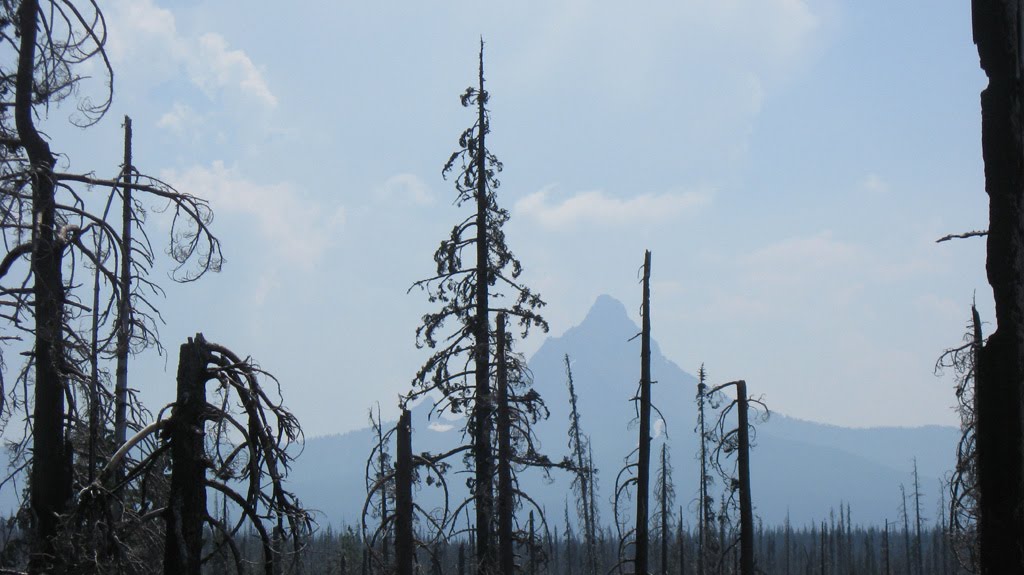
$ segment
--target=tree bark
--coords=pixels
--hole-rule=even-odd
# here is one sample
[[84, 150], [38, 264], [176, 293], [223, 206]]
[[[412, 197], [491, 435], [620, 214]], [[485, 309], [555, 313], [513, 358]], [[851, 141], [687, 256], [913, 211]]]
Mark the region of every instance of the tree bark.
[[203, 416], [206, 404], [205, 385], [208, 378], [205, 341], [201, 333], [180, 347], [177, 380], [177, 398], [169, 426], [172, 467], [168, 508], [165, 513], [166, 523], [164, 570], [165, 575], [201, 575], [201, 557], [203, 542], [203, 527], [207, 509], [205, 482], [206, 468], [204, 453], [205, 436]]
[[415, 553], [413, 533], [412, 465], [411, 426], [411, 411], [403, 409], [397, 426], [395, 479], [396, 483], [396, 519], [395, 546], [397, 566], [397, 575], [413, 575], [413, 560]]
[[635, 533], [635, 553], [634, 562], [636, 575], [645, 575], [650, 572], [648, 563], [649, 539], [648, 519], [649, 513], [649, 492], [651, 405], [651, 383], [650, 362], [651, 348], [650, 335], [651, 331], [650, 314], [650, 273], [651, 255], [650, 251], [645, 251], [642, 283], [643, 287], [642, 312], [641, 355], [640, 403], [637, 494], [637, 509]]
[[987, 272], [994, 296], [997, 326], [979, 355], [976, 385], [976, 444], [980, 515], [978, 527], [981, 574], [1024, 572], [1024, 433], [1022, 429], [1022, 384], [1024, 380], [1024, 207], [1021, 200], [1024, 187], [1024, 110], [1021, 105], [1023, 68], [1021, 54], [1022, 9], [1020, 0], [972, 0], [974, 42], [977, 46], [982, 67], [990, 82], [981, 94], [982, 124], [982, 143], [990, 221], [987, 239]]

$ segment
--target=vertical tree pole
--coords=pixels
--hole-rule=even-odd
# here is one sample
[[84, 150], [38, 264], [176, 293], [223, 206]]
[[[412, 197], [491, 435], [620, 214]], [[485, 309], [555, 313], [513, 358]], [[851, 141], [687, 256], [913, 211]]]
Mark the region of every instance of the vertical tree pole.
[[634, 562], [636, 575], [646, 575], [650, 573], [648, 564], [649, 536], [648, 518], [649, 492], [651, 405], [651, 381], [650, 362], [651, 348], [650, 335], [651, 331], [650, 314], [650, 278], [651, 252], [647, 250], [644, 258], [642, 288], [643, 293], [642, 306], [641, 361], [639, 435], [637, 495], [637, 509], [635, 533], [635, 553]]
[[413, 534], [412, 464], [411, 429], [411, 411], [403, 409], [397, 426], [395, 481], [396, 479], [396, 510], [395, 546], [397, 566], [397, 575], [413, 575], [413, 560], [415, 553]]
[[201, 575], [201, 555], [203, 543], [203, 526], [207, 511], [205, 483], [206, 465], [203, 456], [205, 439], [203, 413], [206, 405], [205, 384], [208, 378], [206, 344], [202, 334], [198, 334], [180, 347], [177, 377], [177, 398], [169, 424], [172, 466], [169, 501], [165, 514], [166, 522], [164, 569], [165, 575]]
[[705, 402], [707, 390], [706, 379], [706, 372], [702, 363], [698, 373], [698, 391], [697, 395], [698, 411], [698, 422], [700, 438], [700, 499], [698, 513], [699, 517], [698, 526], [698, 575], [705, 575], [706, 563], [706, 546], [709, 530], [711, 500], [708, 493], [708, 485], [710, 478], [707, 469], [707, 431], [705, 421]]
[[1024, 202], [1024, 109], [1022, 105], [1024, 70], [1021, 40], [1023, 10], [1020, 0], [972, 0], [973, 34], [981, 65], [990, 82], [981, 94], [983, 156], [985, 165], [985, 188], [990, 200], [987, 245], [987, 274], [994, 296], [997, 327], [980, 353], [976, 381], [976, 445], [980, 516], [978, 526], [981, 574], [1024, 572], [1024, 432], [1022, 426], [1022, 386], [1024, 379]]
[[131, 285], [132, 240], [131, 235], [133, 223], [132, 210], [132, 120], [126, 115], [124, 121], [124, 162], [122, 170], [122, 227], [120, 252], [121, 260], [118, 288], [120, 293], [116, 345], [115, 391], [115, 442], [117, 447], [123, 445], [127, 437], [127, 389], [128, 357], [130, 350], [130, 340], [132, 328]]
[[497, 315], [496, 371], [497, 397], [498, 473], [498, 499], [497, 503], [498, 521], [498, 538], [499, 574], [504, 575], [514, 575], [513, 521], [514, 505], [511, 460], [512, 456], [511, 439], [511, 418], [509, 408], [508, 378], [506, 356], [507, 338], [505, 313]]
[[476, 290], [474, 335], [475, 421], [474, 425], [475, 503], [477, 535], [477, 572], [481, 575], [492, 575], [493, 560], [491, 545], [493, 506], [491, 431], [493, 406], [489, 378], [489, 283], [488, 270], [489, 244], [487, 218], [488, 170], [485, 137], [489, 130], [486, 108], [487, 94], [484, 89], [483, 56], [483, 41], [481, 38], [478, 78], [478, 136], [473, 161], [476, 167], [476, 268]]
[[746, 384], [744, 380], [736, 381], [738, 418], [738, 464], [741, 532], [740, 537], [740, 575], [754, 575], [754, 533], [750, 479], [748, 403]]

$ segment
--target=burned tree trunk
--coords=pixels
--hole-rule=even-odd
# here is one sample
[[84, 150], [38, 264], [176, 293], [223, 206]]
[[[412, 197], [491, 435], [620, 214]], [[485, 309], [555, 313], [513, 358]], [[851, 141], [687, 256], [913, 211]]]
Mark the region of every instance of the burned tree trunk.
[[508, 375], [506, 359], [506, 316], [500, 313], [497, 317], [497, 356], [496, 361], [497, 405], [498, 465], [498, 499], [497, 503], [498, 519], [498, 544], [499, 572], [503, 575], [512, 575], [514, 571], [514, 552], [513, 529], [514, 500], [511, 461], [512, 456], [511, 437], [511, 421], [509, 404]]
[[484, 136], [488, 133], [483, 68], [483, 47], [481, 43], [478, 79], [480, 96], [477, 102], [479, 132], [472, 160], [475, 166], [477, 176], [475, 193], [476, 209], [476, 281], [473, 355], [475, 375], [475, 419], [473, 431], [475, 476], [474, 490], [477, 534], [477, 550], [476, 555], [479, 575], [492, 575], [493, 561], [492, 537], [493, 499], [493, 480], [491, 442], [491, 430], [493, 414], [489, 376], [489, 271], [488, 202], [487, 153]]
[[978, 530], [981, 574], [1024, 572], [1024, 435], [1022, 415], [1022, 385], [1024, 381], [1024, 211], [1024, 108], [1021, 103], [1024, 96], [1021, 35], [1023, 11], [1020, 0], [973, 0], [973, 33], [982, 66], [990, 82], [981, 95], [983, 156], [985, 164], [986, 191], [990, 199], [987, 245], [987, 275], [993, 291], [997, 327], [980, 353], [976, 389], [976, 446], [980, 517]]
[[650, 573], [648, 563], [649, 539], [648, 517], [651, 426], [651, 383], [650, 360], [651, 351], [650, 294], [650, 277], [651, 255], [650, 251], [645, 251], [642, 283], [643, 287], [642, 312], [640, 398], [637, 497], [637, 509], [635, 533], [635, 541], [634, 574], [645, 575]]
[[201, 575], [201, 555], [203, 543], [203, 527], [207, 513], [205, 481], [206, 477], [204, 415], [206, 405], [205, 384], [208, 379], [206, 343], [201, 333], [180, 347], [177, 381], [177, 398], [169, 426], [172, 466], [169, 501], [165, 514], [166, 524], [164, 559], [164, 573], [168, 575]]
[[30, 488], [30, 500], [35, 532], [29, 572], [36, 573], [51, 570], [57, 559], [53, 545], [59, 526], [59, 516], [64, 513], [71, 496], [71, 455], [65, 437], [65, 378], [62, 372], [66, 361], [62, 334], [65, 297], [61, 263], [62, 250], [56, 218], [55, 184], [52, 173], [55, 159], [46, 140], [40, 134], [33, 120], [34, 75], [36, 55], [39, 5], [37, 0], [24, 0], [18, 10], [20, 40], [15, 87], [15, 119], [18, 135], [30, 162], [32, 194], [32, 244], [31, 263], [34, 274], [35, 336], [33, 359], [35, 374], [33, 425], [33, 457]]
[[415, 553], [413, 526], [412, 472], [413, 468], [411, 440], [411, 414], [409, 410], [403, 409], [397, 427], [395, 476], [396, 488], [396, 509], [395, 546], [397, 566], [397, 575], [413, 575], [413, 561]]
[[122, 174], [123, 181], [122, 192], [122, 228], [120, 252], [122, 259], [118, 284], [121, 296], [119, 302], [117, 326], [115, 382], [115, 445], [119, 447], [127, 440], [127, 417], [128, 389], [127, 378], [132, 326], [131, 281], [132, 263], [132, 227], [134, 223], [132, 200], [132, 123], [129, 117], [125, 115], [124, 126], [124, 162]]
[[752, 506], [750, 479], [750, 468], [749, 453], [750, 447], [748, 413], [748, 401], [745, 381], [740, 380], [736, 382], [737, 393], [738, 423], [738, 453], [737, 457], [738, 465], [741, 533], [740, 534], [740, 575], [754, 575], [754, 542]]

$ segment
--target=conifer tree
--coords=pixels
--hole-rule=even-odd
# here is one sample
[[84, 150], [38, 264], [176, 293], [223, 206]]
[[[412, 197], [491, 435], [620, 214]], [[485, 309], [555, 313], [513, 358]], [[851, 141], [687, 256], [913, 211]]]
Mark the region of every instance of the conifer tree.
[[[520, 327], [524, 338], [532, 326], [547, 331], [547, 324], [537, 311], [545, 302], [518, 280], [523, 268], [506, 244], [503, 228], [510, 214], [497, 203], [498, 175], [504, 166], [486, 146], [486, 138], [490, 131], [489, 94], [484, 87], [483, 43], [481, 39], [477, 87], [469, 87], [461, 97], [462, 106], [475, 108], [476, 121], [459, 138], [459, 147], [446, 162], [441, 174], [455, 174], [456, 206], [471, 204], [475, 211], [455, 226], [434, 254], [436, 274], [412, 285], [426, 291], [430, 302], [442, 305], [440, 310], [424, 315], [417, 331], [417, 345], [435, 350], [413, 379], [413, 389], [404, 399], [404, 403], [435, 391], [437, 397], [433, 412], [464, 414], [470, 443], [448, 455], [471, 450], [472, 492], [475, 515], [477, 573], [490, 575], [496, 566], [495, 523], [495, 391], [491, 380], [495, 373], [496, 343], [491, 317], [501, 312]], [[539, 395], [529, 388], [521, 356], [507, 352], [509, 384], [521, 388], [510, 395], [510, 409], [528, 422], [547, 414]], [[540, 460], [527, 425], [525, 434], [516, 438], [523, 456], [516, 463]]]

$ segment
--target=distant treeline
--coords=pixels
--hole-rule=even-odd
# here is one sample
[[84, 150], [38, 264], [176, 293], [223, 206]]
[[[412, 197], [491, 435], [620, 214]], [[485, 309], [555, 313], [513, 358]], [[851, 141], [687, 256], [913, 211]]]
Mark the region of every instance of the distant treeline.
[[[759, 525], [755, 532], [756, 571], [768, 575], [822, 574], [827, 575], [958, 575], [972, 572], [954, 552], [954, 543], [941, 527], [922, 528], [919, 541], [915, 529], [846, 526], [834, 520], [818, 525], [795, 527]], [[369, 559], [372, 551], [365, 546], [358, 530], [350, 526], [338, 530], [328, 527], [313, 535], [297, 558], [304, 572], [328, 575], [379, 575], [393, 571], [390, 564], [382, 568]], [[696, 532], [675, 527], [668, 537], [669, 545], [662, 561], [661, 533], [655, 533], [651, 547], [651, 575], [713, 575], [738, 573], [738, 547], [709, 551], [705, 568], [700, 570]], [[527, 575], [589, 575], [584, 559], [585, 545], [577, 534], [554, 526], [551, 532], [538, 540], [521, 542], [517, 550], [516, 565]], [[425, 575], [475, 575], [472, 541], [466, 539], [437, 544], [431, 549], [420, 549], [416, 556], [415, 573]], [[608, 574], [618, 560], [618, 538], [610, 528], [604, 528], [598, 538], [597, 575]], [[229, 549], [214, 550], [219, 537], [208, 532], [206, 553], [210, 554], [203, 571], [209, 574], [234, 572]], [[263, 573], [262, 554], [258, 537], [250, 533], [239, 537], [238, 547], [245, 556], [248, 573]]]

